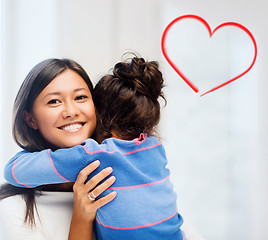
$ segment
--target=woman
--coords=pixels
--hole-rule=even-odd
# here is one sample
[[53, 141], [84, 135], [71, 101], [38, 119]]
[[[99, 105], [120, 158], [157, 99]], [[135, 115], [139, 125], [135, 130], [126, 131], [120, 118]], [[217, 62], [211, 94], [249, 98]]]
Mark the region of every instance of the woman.
[[[64, 59], [48, 59], [36, 65], [30, 72], [22, 84], [14, 103], [13, 134], [16, 143], [25, 150], [32, 151], [40, 151], [47, 148], [56, 149], [80, 144], [94, 133], [96, 125], [96, 117], [91, 93], [93, 89], [92, 84], [88, 76], [81, 66], [72, 60]], [[115, 191], [94, 202], [88, 198], [88, 193], [95, 188], [95, 192], [100, 194], [114, 183], [115, 178], [111, 177], [98, 186], [96, 185], [112, 173], [112, 168], [106, 168], [86, 182], [88, 175], [98, 167], [99, 162], [95, 161], [80, 172], [76, 182], [43, 186], [33, 189], [16, 188], [7, 184], [2, 186], [0, 190], [0, 200], [1, 222], [1, 233], [3, 238], [9, 240], [17, 238], [24, 239], [62, 239], [66, 240], [69, 234], [69, 239], [92, 239], [92, 225], [97, 209], [111, 201], [116, 196]], [[54, 111], [54, 105], [58, 100], [54, 100], [56, 96], [65, 103], [60, 115]], [[43, 108], [39, 113], [40, 119], [29, 119], [34, 111], [36, 103], [41, 103]], [[42, 111], [49, 111], [49, 118], [45, 119]], [[65, 91], [61, 91], [63, 83]], [[84, 234], [78, 237], [80, 231]], [[70, 193], [74, 188], [74, 194]], [[27, 205], [23, 203], [22, 197]], [[79, 113], [75, 111], [79, 108]], [[47, 122], [46, 126], [42, 122]]]

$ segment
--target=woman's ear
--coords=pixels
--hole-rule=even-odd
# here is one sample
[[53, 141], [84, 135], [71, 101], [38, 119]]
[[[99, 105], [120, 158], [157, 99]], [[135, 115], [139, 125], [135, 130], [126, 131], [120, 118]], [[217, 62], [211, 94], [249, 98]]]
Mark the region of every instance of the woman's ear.
[[38, 127], [31, 113], [29, 113], [25, 111], [23, 113], [23, 118], [28, 125], [30, 127], [34, 129], [35, 130], [39, 129], [38, 128]]

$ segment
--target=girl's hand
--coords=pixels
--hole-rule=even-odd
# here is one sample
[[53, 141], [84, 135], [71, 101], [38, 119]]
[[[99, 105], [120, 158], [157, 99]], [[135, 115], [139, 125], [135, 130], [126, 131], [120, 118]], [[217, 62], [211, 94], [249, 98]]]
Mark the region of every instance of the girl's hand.
[[111, 174], [113, 170], [109, 167], [104, 169], [93, 177], [86, 183], [85, 182], [89, 174], [95, 170], [101, 163], [97, 160], [90, 164], [81, 171], [78, 176], [73, 188], [74, 193], [73, 212], [69, 235], [69, 239], [87, 239], [87, 240], [92, 238], [92, 225], [95, 218], [97, 209], [111, 201], [116, 197], [116, 191], [112, 192], [105, 196], [97, 200], [93, 199], [97, 197], [108, 188], [115, 182], [115, 178], [116, 177], [112, 176], [106, 180], [101, 184], [97, 186], [101, 181]]

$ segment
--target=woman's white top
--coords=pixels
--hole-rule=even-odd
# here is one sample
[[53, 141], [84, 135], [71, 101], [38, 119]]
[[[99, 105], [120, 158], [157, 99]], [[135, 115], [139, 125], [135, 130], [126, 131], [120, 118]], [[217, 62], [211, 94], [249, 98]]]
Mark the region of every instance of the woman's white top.
[[0, 240], [13, 240], [17, 239], [24, 240], [68, 240], [69, 229], [73, 210], [73, 192], [51, 192], [45, 191], [42, 196], [36, 197], [36, 203], [40, 219], [39, 219], [35, 211], [36, 227], [31, 228], [30, 226], [24, 223], [25, 211], [26, 207], [25, 202], [20, 195], [9, 197], [3, 200], [0, 200]]

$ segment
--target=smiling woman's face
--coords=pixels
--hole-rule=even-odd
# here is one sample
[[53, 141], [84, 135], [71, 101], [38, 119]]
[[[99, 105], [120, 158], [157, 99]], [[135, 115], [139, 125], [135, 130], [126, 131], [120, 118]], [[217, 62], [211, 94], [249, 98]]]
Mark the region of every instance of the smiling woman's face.
[[81, 143], [92, 135], [96, 126], [96, 118], [94, 106], [91, 93], [86, 83], [80, 75], [71, 70], [65, 70], [52, 81], [37, 97], [34, 102], [32, 112], [26, 120], [29, 126], [36, 130], [39, 130], [43, 137], [56, 148], [61, 148], [72, 147]]

